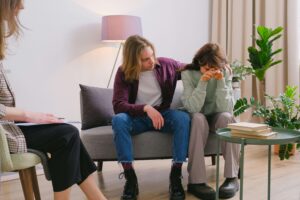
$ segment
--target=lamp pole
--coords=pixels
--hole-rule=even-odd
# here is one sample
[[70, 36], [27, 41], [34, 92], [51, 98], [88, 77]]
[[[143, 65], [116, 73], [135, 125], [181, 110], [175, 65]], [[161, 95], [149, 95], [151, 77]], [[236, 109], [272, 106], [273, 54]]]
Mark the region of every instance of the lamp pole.
[[120, 42], [119, 48], [117, 54], [116, 59], [115, 59], [113, 67], [111, 72], [107, 86], [108, 89], [112, 78], [113, 72], [115, 71], [115, 67], [118, 59], [121, 48], [122, 48], [123, 42]]

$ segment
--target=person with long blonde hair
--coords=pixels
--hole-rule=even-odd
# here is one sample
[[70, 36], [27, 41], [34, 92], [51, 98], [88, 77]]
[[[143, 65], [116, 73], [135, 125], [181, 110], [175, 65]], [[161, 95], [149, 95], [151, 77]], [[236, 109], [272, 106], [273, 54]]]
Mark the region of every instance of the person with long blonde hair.
[[[35, 149], [51, 155], [48, 161], [49, 169], [53, 187], [55, 200], [66, 200], [70, 199], [71, 186], [77, 183], [89, 200], [107, 200], [98, 187], [92, 175], [96, 170], [96, 166], [91, 159], [81, 141], [78, 129], [71, 125], [65, 124], [58, 118], [51, 114], [33, 112], [22, 109], [15, 106], [15, 100], [10, 86], [4, 72], [2, 64], [0, 63], [0, 120], [2, 128], [4, 129], [8, 139], [9, 149], [11, 153], [27, 152], [27, 148]], [[18, 19], [19, 11], [24, 8], [22, 0], [0, 0], [0, 61], [5, 58], [6, 42], [6, 38], [13, 35], [18, 36], [20, 31], [20, 23]], [[14, 121], [20, 121], [32, 123], [38, 124], [34, 125], [23, 126], [15, 124]]]
[[114, 139], [118, 157], [118, 161], [122, 164], [126, 181], [121, 199], [124, 200], [136, 200], [139, 192], [137, 177], [133, 165], [133, 148], [131, 138], [132, 135], [140, 134], [146, 131], [150, 131], [154, 130], [166, 133], [173, 133], [173, 159], [169, 178], [170, 182], [169, 190], [170, 196], [170, 200], [181, 200], [185, 199], [185, 193], [181, 183], [182, 165], [186, 160], [187, 155], [190, 121], [188, 113], [170, 108], [177, 81], [180, 76], [179, 70], [185, 65], [170, 58], [156, 58], [154, 46], [146, 39], [137, 35], [129, 37], [124, 44], [123, 55], [123, 61], [115, 76], [113, 99], [113, 104], [115, 115], [112, 120], [112, 126], [114, 134]]

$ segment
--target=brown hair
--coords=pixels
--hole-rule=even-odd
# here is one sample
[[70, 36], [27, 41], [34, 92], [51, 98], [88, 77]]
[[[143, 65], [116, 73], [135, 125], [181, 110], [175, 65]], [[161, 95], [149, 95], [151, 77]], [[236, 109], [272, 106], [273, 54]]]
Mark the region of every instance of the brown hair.
[[4, 59], [5, 55], [5, 51], [6, 47], [5, 40], [8, 36], [14, 35], [18, 36], [20, 32], [20, 23], [18, 17], [18, 8], [22, 7], [23, 1], [21, 0], [1, 0], [0, 3], [0, 60]]
[[127, 81], [131, 81], [138, 80], [141, 70], [142, 65], [141, 60], [141, 52], [147, 47], [148, 47], [152, 48], [155, 60], [156, 60], [155, 54], [155, 50], [153, 44], [146, 39], [142, 37], [137, 35], [133, 35], [128, 38], [125, 42], [123, 50], [123, 60], [122, 65], [121, 67], [125, 75], [125, 80]]
[[206, 44], [200, 48], [194, 57], [192, 63], [187, 65], [185, 68], [187, 70], [200, 70], [200, 67], [207, 65], [209, 66], [207, 67], [219, 67], [223, 69], [225, 68], [228, 62], [224, 53], [223, 52], [223, 51], [219, 45], [215, 43], [208, 43]]

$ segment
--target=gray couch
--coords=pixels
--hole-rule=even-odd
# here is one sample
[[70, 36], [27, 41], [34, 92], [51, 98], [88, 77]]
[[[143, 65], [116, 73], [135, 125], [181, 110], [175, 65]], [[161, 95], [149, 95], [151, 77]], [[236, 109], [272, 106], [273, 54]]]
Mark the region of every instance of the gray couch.
[[[111, 125], [111, 119], [113, 115], [112, 98], [112, 89], [106, 89], [82, 85], [80, 85], [81, 91], [80, 90], [81, 112], [82, 125], [81, 138], [88, 152], [93, 160], [98, 162], [98, 171], [102, 171], [103, 161], [112, 161], [117, 160], [117, 157], [113, 139], [113, 133]], [[134, 156], [136, 160], [159, 159], [172, 158], [172, 134], [166, 134], [154, 131], [150, 131], [132, 137], [134, 149]], [[214, 166], [217, 144], [215, 134], [210, 134], [205, 149], [205, 156], [212, 156], [212, 163]], [[180, 80], [177, 85], [171, 108], [177, 108], [182, 107], [180, 98], [183, 88]]]

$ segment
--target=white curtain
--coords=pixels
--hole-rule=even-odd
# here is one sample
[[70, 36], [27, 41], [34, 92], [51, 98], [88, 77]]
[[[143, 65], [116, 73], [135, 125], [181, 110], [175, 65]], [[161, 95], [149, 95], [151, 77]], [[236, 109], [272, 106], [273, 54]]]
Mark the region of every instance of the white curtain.
[[[233, 61], [237, 59], [246, 64], [250, 64], [247, 62], [248, 56], [247, 48], [253, 44], [252, 36], [257, 34], [255, 29], [259, 25], [263, 25], [272, 28], [281, 26], [285, 29], [282, 37], [274, 43], [274, 49], [283, 48], [283, 52], [278, 55], [275, 59], [283, 59], [282, 63], [273, 67], [267, 71], [265, 79], [266, 83], [266, 93], [272, 95], [277, 95], [285, 90], [286, 85], [294, 85], [299, 87], [299, 62], [298, 43], [297, 41], [299, 37], [297, 34], [297, 0], [247, 0], [243, 1], [239, 0], [212, 0], [212, 12], [211, 41], [214, 42], [218, 42], [226, 51], [229, 61]], [[242, 96], [247, 97], [253, 96], [257, 86], [256, 79], [249, 76], [246, 81], [243, 81], [241, 88], [242, 92]]]

